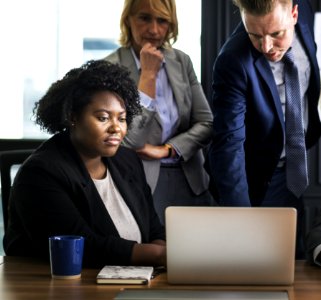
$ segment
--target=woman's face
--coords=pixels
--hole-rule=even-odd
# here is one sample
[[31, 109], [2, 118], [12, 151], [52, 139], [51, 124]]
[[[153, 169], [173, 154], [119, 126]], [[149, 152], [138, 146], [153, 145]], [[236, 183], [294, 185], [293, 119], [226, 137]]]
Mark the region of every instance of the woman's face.
[[75, 116], [71, 128], [71, 137], [74, 145], [82, 157], [93, 158], [104, 156], [114, 156], [127, 132], [126, 111], [125, 106], [121, 98], [110, 92], [106, 91], [102, 91], [95, 94], [90, 102], [79, 115]]
[[151, 44], [156, 48], [160, 48], [163, 44], [168, 32], [170, 24], [167, 20], [160, 16], [155, 14], [152, 10], [150, 6], [148, 1], [142, 0], [138, 7], [137, 12], [133, 15], [128, 17], [128, 25], [130, 28], [132, 35], [132, 44], [134, 49], [136, 53], [139, 53], [141, 49], [147, 42]]

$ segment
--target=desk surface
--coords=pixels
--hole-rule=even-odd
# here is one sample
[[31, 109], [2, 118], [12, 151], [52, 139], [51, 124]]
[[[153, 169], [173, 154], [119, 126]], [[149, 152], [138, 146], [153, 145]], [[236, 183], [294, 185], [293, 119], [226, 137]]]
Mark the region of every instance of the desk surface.
[[104, 300], [113, 299], [118, 292], [123, 288], [152, 289], [176, 289], [201, 290], [288, 290], [289, 296], [291, 300], [321, 300], [321, 268], [311, 266], [307, 263], [303, 261], [296, 261], [295, 282], [293, 286], [254, 286], [243, 286], [187, 285], [170, 285], [167, 283], [166, 274], [162, 274], [152, 280], [148, 286], [98, 285], [95, 282], [95, 278], [99, 270], [95, 269], [85, 269], [83, 270], [81, 279], [67, 280], [51, 279], [49, 264], [39, 261], [28, 259], [13, 257], [0, 257], [0, 299], [9, 300], [37, 300], [50, 299], [85, 300], [83, 299]]

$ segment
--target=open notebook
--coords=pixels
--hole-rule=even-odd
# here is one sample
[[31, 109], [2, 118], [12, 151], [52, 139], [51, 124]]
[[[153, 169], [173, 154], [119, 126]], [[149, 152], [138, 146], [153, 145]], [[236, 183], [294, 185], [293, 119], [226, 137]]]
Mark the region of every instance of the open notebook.
[[265, 208], [225, 207], [167, 207], [166, 212], [167, 266], [168, 282], [175, 284], [224, 284], [257, 285], [288, 285], [293, 283], [294, 278], [296, 227], [296, 210], [292, 208]]

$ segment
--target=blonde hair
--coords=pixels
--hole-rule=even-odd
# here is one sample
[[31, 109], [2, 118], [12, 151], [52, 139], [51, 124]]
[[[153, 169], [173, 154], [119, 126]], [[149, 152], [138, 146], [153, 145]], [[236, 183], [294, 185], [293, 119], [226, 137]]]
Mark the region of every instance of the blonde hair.
[[166, 19], [169, 23], [169, 28], [162, 47], [169, 47], [176, 42], [178, 34], [178, 22], [176, 12], [176, 5], [175, 0], [125, 0], [121, 16], [120, 23], [120, 28], [121, 32], [119, 41], [121, 46], [126, 47], [132, 46], [132, 35], [131, 30], [128, 24], [128, 17], [133, 15], [137, 13], [139, 5], [143, 1], [148, 1], [153, 12], [162, 18]]

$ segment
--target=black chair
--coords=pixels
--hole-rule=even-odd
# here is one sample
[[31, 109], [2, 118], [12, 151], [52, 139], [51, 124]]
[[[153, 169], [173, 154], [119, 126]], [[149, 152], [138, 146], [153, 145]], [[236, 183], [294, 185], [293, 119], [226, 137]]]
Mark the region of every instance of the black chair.
[[304, 210], [304, 222], [305, 220], [304, 227], [305, 225], [304, 230], [306, 236], [311, 230], [314, 226], [315, 221], [321, 214], [321, 209], [320, 205], [305, 205]]
[[12, 184], [11, 170], [13, 166], [18, 166], [22, 164], [31, 154], [35, 149], [24, 149], [22, 150], [14, 150], [0, 151], [0, 167], [1, 185], [1, 189], [2, 207], [3, 213], [4, 231], [6, 231], [8, 224], [8, 213], [9, 199], [10, 191]]

